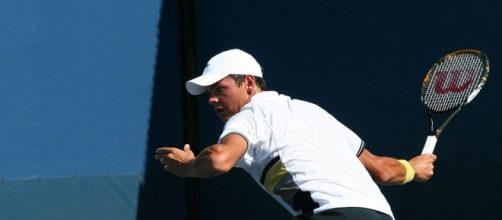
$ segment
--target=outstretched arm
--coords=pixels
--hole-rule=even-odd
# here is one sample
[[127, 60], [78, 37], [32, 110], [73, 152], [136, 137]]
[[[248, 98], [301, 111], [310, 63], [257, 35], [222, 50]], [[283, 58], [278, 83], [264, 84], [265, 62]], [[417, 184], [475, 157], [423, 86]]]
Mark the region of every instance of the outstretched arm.
[[241, 157], [243, 156], [247, 149], [247, 142], [243, 137], [237, 134], [230, 134], [221, 140], [219, 144], [215, 144], [208, 147], [201, 151], [199, 155], [195, 157], [188, 144], [185, 145], [183, 150], [173, 147], [162, 147], [157, 149], [155, 159], [160, 161], [160, 163], [164, 165], [164, 170], [165, 170], [181, 177], [211, 177], [229, 172]]
[[434, 168], [434, 162], [437, 157], [433, 154], [425, 154], [414, 157], [408, 161], [410, 168], [406, 169], [405, 161], [401, 162], [394, 158], [374, 155], [365, 148], [359, 157], [359, 158], [370, 174], [375, 181], [376, 182], [383, 185], [396, 185], [405, 183], [407, 173], [413, 175], [411, 178], [416, 181], [423, 182], [428, 181], [432, 177]]

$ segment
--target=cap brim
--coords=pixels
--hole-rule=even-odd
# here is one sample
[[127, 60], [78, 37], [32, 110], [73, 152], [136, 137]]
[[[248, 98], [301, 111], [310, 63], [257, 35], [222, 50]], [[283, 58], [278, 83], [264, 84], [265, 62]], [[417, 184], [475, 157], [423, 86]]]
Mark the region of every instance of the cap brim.
[[229, 75], [230, 74], [209, 74], [207, 75], [203, 75], [193, 79], [186, 82], [186, 88], [188, 92], [192, 95], [198, 95], [203, 93], [206, 91], [206, 87], [211, 85], [219, 81]]

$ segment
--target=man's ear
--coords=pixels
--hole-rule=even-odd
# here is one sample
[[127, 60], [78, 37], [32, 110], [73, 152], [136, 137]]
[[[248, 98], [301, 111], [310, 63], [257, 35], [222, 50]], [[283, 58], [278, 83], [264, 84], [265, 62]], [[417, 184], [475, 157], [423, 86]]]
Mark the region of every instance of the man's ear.
[[256, 84], [254, 76], [250, 75], [246, 75], [245, 81], [246, 83], [246, 89], [248, 94], [252, 94], [256, 88], [255, 89], [256, 85]]

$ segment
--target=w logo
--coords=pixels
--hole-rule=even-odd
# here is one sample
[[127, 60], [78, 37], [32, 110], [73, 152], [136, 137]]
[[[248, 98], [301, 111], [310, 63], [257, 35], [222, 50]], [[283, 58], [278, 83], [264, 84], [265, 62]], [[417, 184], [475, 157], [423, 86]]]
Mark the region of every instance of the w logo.
[[462, 70], [446, 71], [437, 72], [436, 75], [437, 78], [434, 87], [436, 94], [445, 94], [450, 92], [453, 93], [459, 93], [465, 91], [473, 81], [473, 69], [463, 72]]

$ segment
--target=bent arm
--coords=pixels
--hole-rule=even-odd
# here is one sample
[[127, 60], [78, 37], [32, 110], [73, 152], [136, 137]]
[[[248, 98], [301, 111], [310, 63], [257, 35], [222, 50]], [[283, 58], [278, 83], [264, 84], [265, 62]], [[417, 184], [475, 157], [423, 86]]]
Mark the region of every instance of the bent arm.
[[229, 172], [237, 162], [243, 156], [247, 149], [247, 142], [243, 137], [237, 134], [229, 134], [220, 141], [220, 143], [212, 145], [206, 148], [196, 157], [194, 157], [192, 152], [186, 144], [183, 150], [171, 147], [166, 147], [158, 148], [156, 158], [162, 164], [164, 164], [164, 170], [165, 170], [181, 177], [201, 177], [205, 178], [220, 175]]
[[237, 134], [230, 134], [223, 139], [219, 144], [215, 144], [207, 148], [200, 153], [192, 163], [192, 172], [193, 176], [198, 177], [209, 177], [223, 174], [229, 172], [242, 157], [247, 149], [247, 143], [245, 139], [241, 136]]
[[[378, 156], [373, 154], [365, 148], [359, 157], [359, 159], [368, 171], [374, 180], [376, 182], [383, 185], [396, 185], [401, 184], [405, 181], [407, 172], [406, 167], [398, 160], [392, 157]], [[427, 181], [433, 176], [434, 163], [436, 156], [432, 154], [423, 154], [415, 157], [408, 161], [414, 172], [413, 180], [421, 182]]]

